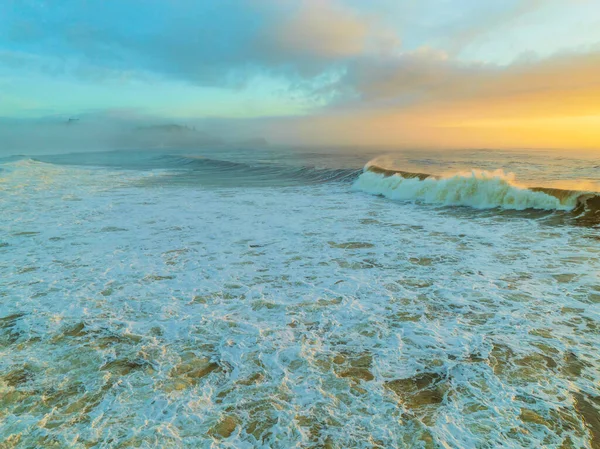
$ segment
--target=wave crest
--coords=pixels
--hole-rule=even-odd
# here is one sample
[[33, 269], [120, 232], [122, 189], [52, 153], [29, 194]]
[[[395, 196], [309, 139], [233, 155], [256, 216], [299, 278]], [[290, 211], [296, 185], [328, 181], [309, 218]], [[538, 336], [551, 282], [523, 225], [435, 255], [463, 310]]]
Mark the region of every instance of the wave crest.
[[450, 206], [467, 206], [479, 209], [490, 209], [497, 208], [517, 210], [531, 209], [572, 211], [587, 207], [587, 203], [595, 203], [598, 198], [598, 193], [537, 187], [532, 188], [520, 185], [516, 181], [514, 174], [507, 174], [501, 170], [492, 171], [474, 170], [441, 177], [422, 173], [413, 173], [386, 169], [368, 164], [353, 186], [359, 190], [372, 194], [379, 195], [395, 200], [411, 201]]

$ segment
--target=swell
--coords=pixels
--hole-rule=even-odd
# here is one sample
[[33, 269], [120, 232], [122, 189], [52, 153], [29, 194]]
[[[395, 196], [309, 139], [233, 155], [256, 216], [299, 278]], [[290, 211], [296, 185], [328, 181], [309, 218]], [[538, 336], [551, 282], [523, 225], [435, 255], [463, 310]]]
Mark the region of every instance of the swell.
[[311, 166], [281, 164], [265, 162], [241, 162], [193, 156], [165, 156], [161, 157], [162, 162], [161, 166], [165, 168], [182, 169], [186, 174], [187, 178], [202, 179], [206, 182], [223, 183], [230, 185], [288, 185], [320, 184], [334, 182], [353, 182], [360, 175], [360, 170], [352, 169], [318, 168]]
[[447, 176], [443, 176], [389, 169], [373, 165], [367, 165], [354, 184], [356, 189], [369, 193], [383, 196], [391, 199], [452, 206], [467, 206], [479, 209], [538, 210], [556, 211], [568, 211], [580, 216], [591, 224], [600, 223], [600, 194], [596, 192], [540, 187], [529, 187], [518, 184], [515, 180], [514, 175], [506, 174], [502, 171], [477, 171], [463, 172]]
[[125, 170], [165, 170], [173, 172], [167, 175], [153, 181], [177, 184], [196, 183], [207, 185], [246, 186], [271, 185], [305, 185], [335, 182], [354, 182], [362, 170], [358, 169], [320, 168], [303, 165], [292, 165], [264, 162], [250, 162], [195, 156], [172, 154], [158, 154], [152, 151], [115, 151], [111, 152], [75, 153], [46, 156], [9, 158], [0, 161], [6, 168], [17, 162], [28, 161], [33, 164], [46, 164], [95, 167]]

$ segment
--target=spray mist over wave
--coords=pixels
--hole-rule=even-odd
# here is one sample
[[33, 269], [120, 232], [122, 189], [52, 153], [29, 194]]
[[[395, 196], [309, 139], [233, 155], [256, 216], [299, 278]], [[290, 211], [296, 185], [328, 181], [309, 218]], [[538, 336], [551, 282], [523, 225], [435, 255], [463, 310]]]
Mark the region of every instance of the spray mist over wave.
[[441, 176], [387, 169], [368, 163], [354, 185], [355, 189], [395, 200], [411, 201], [450, 206], [467, 206], [479, 209], [490, 209], [497, 208], [517, 210], [525, 210], [529, 209], [583, 212], [596, 214], [600, 209], [600, 195], [595, 192], [539, 187], [529, 187], [518, 184], [513, 173], [506, 174], [503, 170], [488, 171], [484, 170], [474, 170]]

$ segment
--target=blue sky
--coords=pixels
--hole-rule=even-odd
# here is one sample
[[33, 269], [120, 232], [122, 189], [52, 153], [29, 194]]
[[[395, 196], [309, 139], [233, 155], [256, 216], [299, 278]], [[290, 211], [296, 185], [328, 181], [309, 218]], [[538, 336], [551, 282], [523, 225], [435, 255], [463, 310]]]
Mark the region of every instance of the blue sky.
[[[369, 0], [202, 0], [64, 0], [60, 1], [6, 0], [0, 3], [0, 117], [24, 118], [89, 114], [120, 111], [138, 115], [191, 119], [195, 118], [328, 117], [337, 114], [398, 112], [436, 102], [444, 103], [515, 94], [519, 85], [518, 74], [526, 81], [521, 90], [538, 91], [537, 85], [556, 82], [560, 91], [589, 89], [595, 74], [596, 58], [600, 49], [600, 0]], [[564, 65], [580, 71], [578, 64], [584, 65], [589, 76], [566, 88], [558, 80], [570, 72], [554, 73]], [[531, 73], [552, 73], [551, 78], [532, 79]]]

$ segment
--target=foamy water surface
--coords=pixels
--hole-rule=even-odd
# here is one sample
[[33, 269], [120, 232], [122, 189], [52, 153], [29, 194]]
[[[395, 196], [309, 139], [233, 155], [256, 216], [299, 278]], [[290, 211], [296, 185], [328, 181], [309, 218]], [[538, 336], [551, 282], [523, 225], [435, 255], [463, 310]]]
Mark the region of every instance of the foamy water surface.
[[352, 172], [310, 172], [312, 182], [293, 182], [268, 185], [270, 173], [261, 172], [263, 182], [193, 183], [202, 173], [149, 165], [142, 170], [53, 164], [24, 158], [0, 164], [0, 447], [160, 448], [294, 448], [600, 448], [600, 235], [598, 229], [555, 220], [565, 212], [513, 213], [401, 201], [370, 195], [348, 180]]

